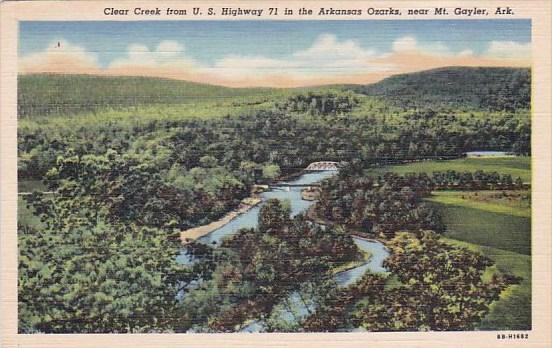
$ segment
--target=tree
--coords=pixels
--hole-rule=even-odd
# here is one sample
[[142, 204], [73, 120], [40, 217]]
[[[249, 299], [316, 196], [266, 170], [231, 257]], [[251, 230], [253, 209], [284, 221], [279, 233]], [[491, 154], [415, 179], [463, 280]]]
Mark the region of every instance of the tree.
[[280, 172], [280, 167], [276, 164], [269, 164], [264, 166], [262, 170], [263, 172], [263, 178], [268, 180], [272, 180], [280, 176], [281, 170]]
[[63, 222], [55, 228], [47, 227], [38, 231], [31, 228], [19, 227], [20, 254], [19, 261], [19, 290], [20, 332], [38, 331], [47, 333], [66, 332], [82, 333], [137, 332], [156, 330], [168, 330], [174, 326], [176, 299], [180, 284], [190, 276], [186, 268], [177, 264], [175, 260], [179, 250], [177, 238], [168, 236], [166, 231], [133, 225], [109, 224], [102, 221], [94, 226], [70, 217], [68, 213], [61, 215]]
[[149, 171], [149, 166], [135, 164], [130, 159], [110, 153], [106, 156], [93, 156], [58, 158], [58, 166], [49, 172], [49, 177], [57, 179], [50, 184], [53, 194], [34, 194], [27, 197], [29, 205], [41, 220], [40, 229], [19, 225], [19, 277], [20, 327], [22, 332], [133, 332], [170, 330], [175, 326], [177, 294], [185, 289], [187, 284], [207, 275], [210, 270], [201, 264], [190, 266], [178, 265], [176, 258], [182, 248], [170, 210], [164, 215], [158, 213], [158, 207], [168, 204], [157, 195], [165, 188]]
[[285, 205], [282, 201], [275, 199], [270, 199], [261, 207], [258, 220], [258, 230], [264, 233], [275, 233], [278, 231], [282, 231], [289, 223], [290, 208], [289, 205]]
[[401, 233], [388, 243], [392, 255], [384, 261], [384, 266], [400, 281], [401, 285], [389, 290], [384, 291], [382, 297], [375, 297], [359, 305], [358, 309], [354, 315], [360, 324], [367, 329], [375, 331], [400, 330], [472, 330], [488, 311], [491, 303], [498, 299], [500, 293], [511, 279], [495, 273], [490, 281], [485, 281], [482, 276], [486, 269], [493, 264], [488, 258], [464, 248], [452, 246], [440, 240], [437, 234], [430, 231], [425, 231], [416, 236], [409, 233]]
[[515, 188], [519, 190], [519, 189], [523, 189], [523, 182], [521, 178], [519, 177], [517, 177], [514, 184]]
[[217, 159], [214, 157], [210, 155], [206, 155], [202, 157], [199, 159], [201, 166], [205, 168], [211, 168], [216, 166], [217, 164]]
[[414, 231], [424, 229], [430, 229], [440, 232], [444, 231], [444, 226], [439, 215], [428, 205], [421, 200], [429, 194], [433, 185], [431, 179], [425, 174], [408, 174], [402, 177], [392, 173], [386, 173], [383, 177], [375, 178], [360, 176], [344, 176], [344, 175], [324, 181], [321, 187], [320, 197], [315, 208], [319, 214], [335, 222], [362, 228], [363, 232], [370, 233], [386, 238], [392, 238], [397, 231], [404, 230]]

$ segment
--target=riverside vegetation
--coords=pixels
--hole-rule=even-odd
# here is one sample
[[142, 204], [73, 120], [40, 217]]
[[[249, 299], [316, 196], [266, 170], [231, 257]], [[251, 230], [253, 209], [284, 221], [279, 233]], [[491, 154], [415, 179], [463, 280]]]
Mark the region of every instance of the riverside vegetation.
[[[370, 86], [336, 86], [295, 89], [234, 89], [161, 79], [57, 75], [25, 75], [19, 77], [18, 175], [19, 179], [19, 331], [23, 333], [178, 332], [230, 332], [240, 330], [248, 321], [264, 319], [267, 331], [392, 331], [501, 329], [531, 329], [530, 220], [530, 73], [529, 69], [449, 68], [392, 77]], [[244, 198], [250, 196], [255, 184], [266, 184], [286, 175], [298, 173], [310, 163], [323, 160], [347, 163], [335, 177], [322, 181], [319, 200], [313, 208], [317, 216], [332, 223], [323, 228], [302, 214], [291, 216], [285, 202], [271, 200], [262, 205], [257, 228], [239, 230], [216, 247], [198, 242], [181, 244], [180, 231], [210, 223], [236, 209]], [[336, 286], [334, 272], [364, 257], [352, 241], [353, 234], [378, 239], [390, 250], [383, 274], [366, 273], [362, 279], [346, 287]], [[273, 312], [289, 303], [290, 294], [297, 294], [306, 305], [307, 315], [291, 324], [282, 322]], [[462, 158], [465, 151], [505, 151], [518, 155], [510, 158]], [[182, 250], [195, 258], [191, 263], [177, 262]], [[516, 219], [515, 227], [502, 228]]]

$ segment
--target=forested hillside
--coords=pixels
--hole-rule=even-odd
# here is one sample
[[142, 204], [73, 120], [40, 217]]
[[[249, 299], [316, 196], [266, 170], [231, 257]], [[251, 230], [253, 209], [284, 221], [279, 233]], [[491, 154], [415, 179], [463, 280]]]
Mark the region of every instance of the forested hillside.
[[413, 107], [455, 107], [475, 109], [479, 108], [496, 111], [510, 111], [529, 108], [531, 100], [530, 94], [531, 86], [531, 70], [527, 68], [485, 68], [452, 67], [392, 76], [374, 84], [351, 88], [356, 92], [372, 96], [383, 97], [394, 105], [406, 108]]
[[20, 75], [18, 79], [18, 114], [20, 118], [55, 115], [73, 115], [77, 113], [99, 111], [103, 109], [117, 109], [134, 106], [161, 105], [171, 105], [210, 100], [224, 99], [241, 96], [246, 97], [251, 97], [267, 95], [272, 89], [254, 88], [230, 88], [178, 80], [147, 77], [121, 77], [84, 75], [33, 74], [31, 75]]

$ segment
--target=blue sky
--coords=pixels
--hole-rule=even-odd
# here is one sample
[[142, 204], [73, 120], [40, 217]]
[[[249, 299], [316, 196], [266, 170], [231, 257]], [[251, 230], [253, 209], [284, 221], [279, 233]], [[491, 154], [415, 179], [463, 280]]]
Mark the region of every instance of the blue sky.
[[[384, 64], [385, 57], [409, 50], [422, 55], [455, 57], [480, 57], [483, 65], [501, 65], [496, 59], [502, 59], [505, 65], [520, 65], [519, 60], [530, 60], [531, 25], [530, 20], [389, 20], [363, 21], [156, 21], [20, 22], [19, 55], [23, 66], [34, 72], [28, 65], [34, 61], [35, 65], [41, 63], [45, 70], [55, 68], [45, 63], [55, 55], [61, 60], [62, 51], [66, 59], [72, 53], [75, 59], [84, 59], [79, 66], [85, 63], [107, 73], [110, 69], [133, 66], [163, 67], [165, 77], [172, 62], [175, 71], [198, 72], [196, 77], [209, 78], [219, 73], [223, 80], [250, 80], [252, 75], [264, 72], [272, 80], [282, 77], [287, 79], [306, 80], [306, 73], [320, 77], [341, 75], [345, 79], [353, 74], [401, 70], [397, 63]], [[59, 40], [64, 43], [58, 52], [52, 48]], [[345, 57], [341, 52], [360, 57], [354, 61]], [[248, 70], [243, 68], [244, 64], [253, 67]], [[140, 57], [132, 52], [143, 52]], [[320, 56], [328, 57], [326, 61], [321, 60]], [[351, 67], [359, 65], [357, 71]]]

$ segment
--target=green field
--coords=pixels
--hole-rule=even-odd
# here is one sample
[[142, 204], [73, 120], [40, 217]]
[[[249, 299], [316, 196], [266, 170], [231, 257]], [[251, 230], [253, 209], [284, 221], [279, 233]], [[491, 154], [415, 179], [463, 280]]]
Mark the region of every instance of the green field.
[[508, 214], [491, 212], [487, 210], [467, 207], [452, 204], [432, 203], [441, 214], [447, 228], [445, 236], [459, 240], [510, 251], [526, 255], [530, 255], [531, 251], [531, 221], [529, 217], [521, 217]]
[[26, 225], [37, 228], [41, 226], [41, 222], [39, 217], [35, 214], [33, 208], [28, 208], [25, 200], [20, 196], [18, 198], [18, 224]]
[[[28, 208], [25, 200], [22, 195], [18, 195], [18, 223], [34, 227], [38, 227], [41, 223], [39, 217], [33, 212], [32, 208]], [[41, 192], [47, 190], [45, 186], [41, 181], [37, 180], [18, 180], [18, 193], [27, 193], [35, 191]]]
[[496, 191], [438, 191], [432, 193], [431, 197], [427, 198], [428, 201], [445, 204], [481, 210], [486, 212], [511, 215], [517, 217], [531, 218], [530, 195], [527, 191], [500, 191], [500, 194]]
[[390, 166], [373, 169], [370, 169], [370, 174], [379, 175], [391, 170], [401, 175], [408, 173], [420, 173], [424, 172], [430, 174], [435, 171], [443, 171], [452, 170], [460, 172], [481, 170], [487, 172], [495, 171], [501, 174], [510, 174], [514, 179], [519, 177], [525, 182], [531, 182], [531, 157], [483, 157], [479, 158], [465, 158], [452, 160], [432, 161], [423, 161], [400, 165]]
[[39, 180], [18, 180], [18, 192], [26, 192], [41, 191], [45, 191], [47, 190], [45, 185]]

